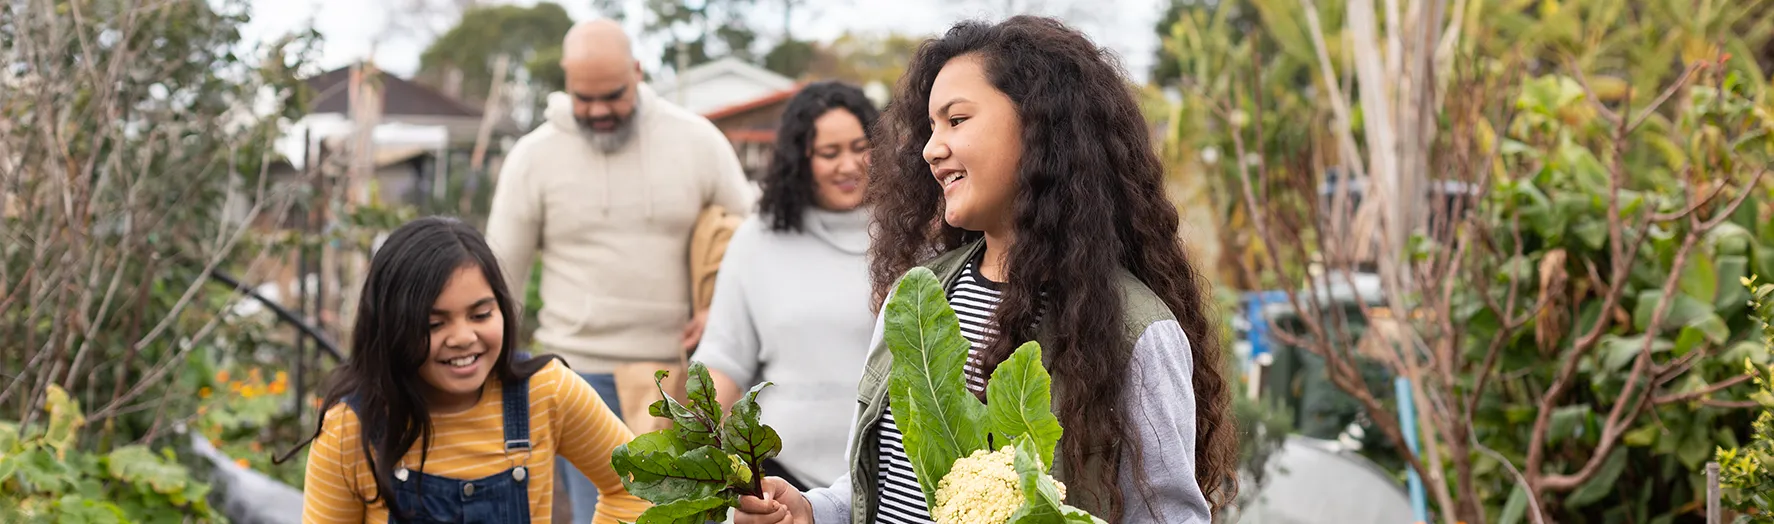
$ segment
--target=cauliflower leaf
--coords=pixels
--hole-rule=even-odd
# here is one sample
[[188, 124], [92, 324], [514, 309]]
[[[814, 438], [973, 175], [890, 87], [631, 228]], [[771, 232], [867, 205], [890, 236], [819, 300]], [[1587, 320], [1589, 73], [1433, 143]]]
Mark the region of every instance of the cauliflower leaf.
[[1031, 438], [1042, 464], [1053, 464], [1055, 448], [1063, 433], [1062, 427], [1051, 407], [1051, 377], [1042, 364], [1042, 349], [1037, 342], [1029, 342], [1022, 345], [993, 371], [987, 389], [987, 407], [992, 435], [1000, 445], [1007, 445], [1026, 435]]
[[889, 403], [902, 434], [904, 446], [928, 505], [933, 507], [939, 480], [946, 476], [955, 461], [987, 446], [985, 405], [967, 390], [963, 371], [970, 345], [961, 335], [958, 319], [946, 299], [942, 284], [927, 268], [915, 268], [901, 281], [885, 309], [885, 341], [894, 358], [889, 378]]

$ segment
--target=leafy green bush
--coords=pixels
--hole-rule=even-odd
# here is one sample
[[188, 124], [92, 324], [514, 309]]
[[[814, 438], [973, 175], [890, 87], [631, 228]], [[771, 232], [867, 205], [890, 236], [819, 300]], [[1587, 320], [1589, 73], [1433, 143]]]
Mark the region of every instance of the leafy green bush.
[[213, 522], [223, 520], [205, 501], [211, 487], [195, 479], [169, 449], [156, 452], [143, 445], [122, 446], [105, 453], [88, 452], [79, 446], [79, 432], [84, 419], [77, 402], [56, 385], [48, 390], [45, 425], [21, 429], [16, 423], [0, 420], [0, 501], [0, 521], [12, 523]]
[[[1750, 397], [1761, 406], [1761, 411], [1754, 422], [1751, 440], [1743, 447], [1717, 448], [1715, 456], [1721, 467], [1721, 486], [1724, 490], [1726, 506], [1743, 513], [1736, 523], [1774, 524], [1774, 413], [1768, 410], [1774, 407], [1774, 366], [1762, 367], [1746, 359], [1743, 365], [1747, 374], [1752, 375], [1759, 390]], [[1752, 291], [1749, 303], [1753, 308], [1753, 316], [1761, 327], [1764, 347], [1774, 347], [1774, 303], [1768, 300], [1774, 293], [1774, 284], [1755, 285], [1755, 277], [1745, 277], [1742, 284]]]

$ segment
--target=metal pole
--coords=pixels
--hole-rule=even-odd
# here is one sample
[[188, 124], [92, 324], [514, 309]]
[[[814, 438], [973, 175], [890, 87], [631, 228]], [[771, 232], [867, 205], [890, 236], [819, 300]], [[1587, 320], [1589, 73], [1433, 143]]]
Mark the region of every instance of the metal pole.
[[[1405, 439], [1409, 448], [1408, 452], [1414, 455], [1418, 453], [1418, 430], [1416, 422], [1414, 398], [1410, 381], [1401, 375], [1395, 379], [1395, 388], [1400, 420]], [[1414, 468], [1407, 468], [1407, 478], [1411, 505], [1415, 523], [1425, 524], [1429, 522], [1425, 489], [1423, 481]], [[1445, 512], [1451, 508], [1444, 508]]]
[[1720, 505], [1722, 496], [1720, 484], [1720, 465], [1716, 462], [1708, 462], [1706, 466], [1707, 484], [1706, 513], [1706, 523], [1711, 524], [1722, 524]]
[[[307, 337], [298, 329], [295, 339], [295, 366], [293, 396], [293, 410], [298, 420], [302, 420], [307, 377], [306, 366], [308, 361], [306, 357]], [[297, 265], [294, 294], [297, 315], [305, 316], [307, 309], [307, 296], [304, 283], [308, 268], [307, 248], [305, 244], [307, 229], [311, 222], [304, 216], [302, 234], [297, 237], [304, 242], [298, 242], [296, 251]], [[312, 149], [312, 129], [304, 129], [303, 159], [304, 170], [311, 180], [318, 171]], [[308, 199], [309, 209], [313, 207], [315, 196], [311, 194]]]

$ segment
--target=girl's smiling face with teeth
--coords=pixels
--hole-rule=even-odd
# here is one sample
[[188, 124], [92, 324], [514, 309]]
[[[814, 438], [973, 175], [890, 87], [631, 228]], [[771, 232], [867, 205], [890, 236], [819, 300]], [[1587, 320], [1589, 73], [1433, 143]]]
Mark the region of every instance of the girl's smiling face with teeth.
[[944, 195], [944, 219], [952, 227], [1002, 236], [1009, 233], [1022, 151], [1020, 118], [1014, 103], [991, 83], [981, 58], [976, 55], [962, 55], [949, 61], [935, 78], [929, 99], [931, 135], [923, 150], [923, 155]]
[[426, 394], [434, 412], [453, 412], [467, 409], [475, 403], [501, 352], [504, 332], [502, 313], [492, 290], [480, 268], [470, 265], [457, 269], [435, 301], [429, 319], [429, 356], [418, 372], [428, 388]]

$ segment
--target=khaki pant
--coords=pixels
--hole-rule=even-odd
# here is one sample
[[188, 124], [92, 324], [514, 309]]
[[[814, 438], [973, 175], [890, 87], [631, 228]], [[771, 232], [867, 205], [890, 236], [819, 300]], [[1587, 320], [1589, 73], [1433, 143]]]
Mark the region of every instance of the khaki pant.
[[611, 406], [635, 435], [643, 434], [670, 427], [668, 419], [651, 416], [648, 406], [661, 399], [660, 388], [655, 381], [655, 372], [665, 370], [670, 374], [663, 382], [664, 390], [679, 402], [687, 402], [686, 380], [687, 368], [683, 362], [639, 362], [622, 365], [613, 371], [620, 406]]

